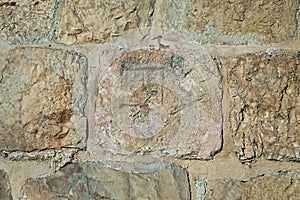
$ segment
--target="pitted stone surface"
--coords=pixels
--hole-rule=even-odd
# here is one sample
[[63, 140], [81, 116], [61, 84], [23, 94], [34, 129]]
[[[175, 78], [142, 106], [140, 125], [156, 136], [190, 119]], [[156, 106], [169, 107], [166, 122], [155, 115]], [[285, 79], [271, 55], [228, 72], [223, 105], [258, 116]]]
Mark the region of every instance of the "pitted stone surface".
[[252, 178], [249, 180], [238, 181], [240, 180], [225, 179], [221, 180], [220, 183], [210, 190], [209, 193], [208, 199], [220, 200], [249, 199], [257, 200], [266, 199], [272, 199], [276, 200], [287, 199], [295, 200], [300, 198], [299, 192], [298, 191], [300, 182], [300, 178], [299, 173], [293, 172], [283, 172], [279, 173], [275, 173], [267, 174]]
[[10, 51], [8, 62], [1, 71], [0, 88], [0, 149], [10, 151], [18, 150], [27, 151], [38, 149], [61, 147], [76, 147], [83, 148], [85, 145], [86, 129], [86, 119], [83, 112], [86, 103], [87, 95], [85, 87], [87, 80], [87, 65], [85, 57], [75, 52], [42, 48], [28, 48], [17, 48]]
[[23, 44], [40, 43], [47, 42], [53, 38], [55, 29], [55, 13], [56, 5], [55, 0], [30, 0], [14, 1], [0, 0], [0, 36], [2, 35], [9, 43], [16, 44], [20, 43]]
[[241, 0], [219, 1], [204, 1], [200, 0], [192, 1], [187, 0], [177, 1], [169, 0], [163, 2], [165, 9], [166, 21], [165, 27], [171, 29], [177, 29], [188, 32], [191, 34], [194, 39], [202, 43], [229, 44], [254, 44], [274, 42], [279, 42], [293, 39], [297, 32], [296, 28], [297, 26], [296, 13], [298, 5], [298, 1], [290, 0], [273, 0], [253, 1]]
[[4, 170], [0, 169], [0, 199], [3, 200], [12, 200], [10, 184], [10, 182], [7, 174]]
[[[140, 40], [144, 35], [136, 35], [129, 33], [133, 40], [126, 39], [124, 43], [113, 42], [94, 50], [90, 56], [91, 68], [99, 69], [99, 76], [96, 81], [97, 86], [96, 91], [98, 95], [92, 103], [96, 105], [95, 120], [94, 138], [101, 151], [124, 155], [147, 154], [160, 156], [181, 157], [196, 159], [209, 158], [221, 148], [222, 115], [221, 110], [222, 88], [220, 80], [220, 75], [216, 66], [209, 55], [206, 55], [200, 47], [191, 43], [183, 43], [164, 40], [171, 35], [157, 37], [160, 46], [169, 46], [165, 49], [146, 49], [156, 44], [149, 43], [156, 37], [150, 36]], [[100, 63], [96, 60], [100, 59]], [[95, 151], [95, 148], [90, 150]]]
[[131, 170], [136, 169], [130, 172], [119, 168], [117, 170], [102, 163], [99, 164], [87, 162], [88, 163], [77, 164], [79, 163], [70, 164], [66, 166], [54, 175], [45, 177], [28, 179], [22, 188], [23, 198], [34, 200], [47, 199], [55, 199], [59, 198], [88, 200], [93, 199], [154, 199], [178, 199], [183, 200], [190, 199], [188, 176], [186, 171], [178, 166], [158, 163], [144, 164], [146, 163], [138, 163], [138, 169], [136, 164], [122, 163], [110, 163], [114, 166], [121, 166], [128, 165]]
[[241, 160], [251, 160], [261, 156], [267, 159], [275, 160], [296, 161], [300, 161], [300, 139], [299, 135], [300, 127], [300, 69], [299, 64], [300, 60], [299, 53], [293, 53], [281, 51], [276, 51], [269, 49], [267, 53], [247, 54], [235, 57], [236, 58], [230, 58], [228, 62], [223, 62], [224, 66], [229, 68], [228, 75], [231, 110], [230, 111], [230, 125], [236, 148], [238, 155]]
[[112, 37], [122, 34], [125, 30], [147, 27], [151, 25], [153, 9], [153, 5], [154, 1], [139, 1], [131, 0], [127, 1], [123, 0], [119, 1], [104, 0], [100, 1], [84, 0], [67, 0], [62, 3], [62, 7], [60, 8], [58, 13], [59, 25], [59, 40], [66, 43], [97, 42], [102, 42], [106, 41]]

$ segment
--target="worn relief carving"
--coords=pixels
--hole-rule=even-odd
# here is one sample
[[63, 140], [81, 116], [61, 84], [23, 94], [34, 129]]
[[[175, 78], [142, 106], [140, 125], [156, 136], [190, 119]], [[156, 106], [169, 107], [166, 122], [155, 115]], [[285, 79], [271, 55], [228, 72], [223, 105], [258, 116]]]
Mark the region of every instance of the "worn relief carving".
[[97, 95], [90, 98], [90, 103], [95, 106], [95, 115], [89, 124], [94, 126], [90, 139], [95, 140], [102, 151], [124, 155], [140, 154], [201, 159], [211, 157], [221, 146], [222, 115], [221, 110], [222, 89], [219, 71], [209, 55], [204, 52], [198, 45], [186, 42], [183, 37], [178, 37], [173, 33], [169, 33], [159, 30], [146, 29], [141, 31], [132, 31], [125, 34], [121, 37], [94, 49], [89, 56], [90, 69], [94, 70], [89, 87], [94, 88]]

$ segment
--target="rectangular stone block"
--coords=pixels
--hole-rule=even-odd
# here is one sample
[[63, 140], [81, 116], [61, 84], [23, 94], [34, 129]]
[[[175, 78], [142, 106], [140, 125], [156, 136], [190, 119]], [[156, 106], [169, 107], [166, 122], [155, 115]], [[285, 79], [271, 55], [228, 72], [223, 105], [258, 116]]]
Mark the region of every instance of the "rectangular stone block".
[[255, 200], [268, 199], [299, 199], [300, 197], [298, 190], [300, 183], [300, 177], [298, 172], [286, 172], [284, 173], [276, 173], [264, 174], [260, 176], [254, 177], [249, 180], [242, 180], [225, 179], [221, 180], [209, 191], [208, 195], [208, 199], [221, 200], [228, 200], [251, 199]]
[[117, 1], [107, 0], [103, 1], [81, 0], [67, 0], [63, 2], [58, 14], [59, 24], [59, 40], [66, 43], [83, 42], [102, 42], [107, 40], [113, 36], [118, 35], [127, 30], [143, 27], [149, 27], [151, 24], [151, 18], [153, 11], [153, 5], [154, 1], [144, 0], [140, 1], [134, 0], [124, 1], [126, 0]]
[[[149, 155], [157, 157], [172, 157], [186, 159], [210, 159], [220, 150], [222, 143], [222, 93], [221, 76], [217, 67], [210, 56], [198, 45], [178, 40], [179, 36], [169, 32], [159, 35], [150, 36], [146, 30], [145, 35], [141, 32], [129, 31], [125, 40], [118, 36], [116, 40], [93, 49], [88, 58], [90, 66], [100, 73], [91, 73], [90, 77], [89, 88], [95, 92], [90, 95], [88, 106], [90, 113], [89, 118], [91, 137], [89, 137], [89, 151], [95, 154], [100, 153], [131, 156], [142, 155]], [[147, 49], [157, 39], [160, 46], [166, 46], [167, 50], [162, 49], [156, 50]], [[137, 49], [137, 44], [141, 45]]]
[[201, 1], [203, 0], [190, 1], [186, 0], [182, 1], [172, 1], [170, 0], [166, 3], [165, 1], [166, 28], [180, 30], [192, 33], [192, 38], [202, 43], [233, 44], [254, 44], [274, 42], [280, 42], [290, 40], [295, 37], [297, 24], [296, 13], [298, 6], [298, 1], [290, 0], [267, 0], [255, 1], [241, 0], [219, 1]]
[[55, 18], [56, 0], [30, 0], [14, 1], [0, 0], [0, 36], [4, 36], [7, 41], [13, 44], [17, 44], [19, 43], [24, 44], [39, 43], [46, 42], [52, 39], [54, 34], [55, 24]]
[[230, 99], [230, 127], [235, 144], [238, 157], [242, 160], [251, 160], [260, 157], [273, 160], [300, 161], [300, 138], [299, 136], [300, 128], [300, 69], [299, 64], [300, 60], [300, 56], [299, 52], [293, 53], [281, 50], [269, 49], [265, 52], [241, 55], [229, 59], [223, 63], [225, 67], [228, 67], [228, 75]]
[[87, 67], [86, 58], [75, 52], [43, 48], [18, 47], [10, 51], [9, 55], [8, 62], [1, 71], [0, 84], [0, 150], [12, 151], [16, 150], [29, 151], [40, 149], [62, 147], [74, 147], [83, 148], [85, 145], [86, 129], [86, 119], [83, 112], [86, 103], [87, 93], [85, 87], [87, 80]]
[[[33, 178], [27, 180], [22, 188], [23, 195], [32, 200], [49, 199], [56, 199], [60, 198], [88, 200], [93, 199], [122, 199], [126, 200], [137, 199], [147, 199], [151, 200], [164, 199], [179, 199], [185, 200], [190, 199], [188, 176], [187, 172], [183, 169], [175, 165], [170, 165], [163, 163], [133, 163], [115, 162], [108, 165], [103, 163], [94, 163], [88, 162], [80, 164], [78, 163], [69, 164], [53, 175], [37, 179]], [[123, 169], [125, 165], [129, 169]]]

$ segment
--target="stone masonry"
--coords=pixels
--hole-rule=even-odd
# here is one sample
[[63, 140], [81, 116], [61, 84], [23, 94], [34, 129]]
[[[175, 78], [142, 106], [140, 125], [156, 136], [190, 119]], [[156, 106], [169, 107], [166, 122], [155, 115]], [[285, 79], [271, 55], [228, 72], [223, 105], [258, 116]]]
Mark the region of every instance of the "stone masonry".
[[300, 0], [259, 0], [255, 1], [239, 0], [218, 1], [204, 0], [107, 0], [100, 1], [85, 0], [0, 0], [0, 200], [35, 200], [154, 199], [204, 200], [209, 199], [299, 199], [300, 169]]

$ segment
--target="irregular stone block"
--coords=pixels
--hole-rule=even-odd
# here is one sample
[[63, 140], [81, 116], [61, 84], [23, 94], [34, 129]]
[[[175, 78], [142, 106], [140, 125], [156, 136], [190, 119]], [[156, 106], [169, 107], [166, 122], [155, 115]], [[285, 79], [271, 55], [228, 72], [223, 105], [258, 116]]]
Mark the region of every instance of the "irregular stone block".
[[80, 0], [65, 0], [63, 3], [58, 13], [59, 25], [59, 40], [66, 43], [83, 42], [103, 42], [114, 36], [118, 35], [127, 30], [143, 27], [149, 27], [151, 24], [153, 9], [153, 5], [154, 1], [139, 1], [131, 0], [127, 1], [123, 0], [119, 1], [103, 0], [105, 1]]
[[293, 0], [271, 0], [255, 1], [241, 0], [219, 1], [204, 1], [200, 0], [192, 1], [187, 0], [181, 1], [176, 1], [170, 0], [166, 3], [165, 1], [166, 28], [173, 29], [173, 28], [192, 33], [193, 38], [202, 43], [233, 44], [251, 44], [275, 42], [279, 42], [293, 39], [296, 33], [297, 22], [296, 17], [296, 13], [298, 6], [298, 2]]
[[86, 119], [83, 112], [86, 103], [87, 95], [86, 89], [87, 75], [87, 65], [85, 57], [75, 52], [42, 48], [25, 48], [15, 48], [10, 53], [8, 64], [1, 70], [0, 89], [0, 149], [10, 151], [18, 150], [27, 151], [38, 149], [61, 147], [74, 147], [83, 148], [85, 145], [86, 129]]
[[24, 44], [38, 43], [47, 42], [52, 39], [54, 35], [55, 25], [55, 13], [56, 5], [55, 0], [32, 0], [12, 1], [0, 0], [0, 35], [3, 35], [9, 43], [15, 44], [19, 43]]
[[[94, 132], [91, 137], [95, 142], [95, 147], [89, 151], [97, 151], [97, 145], [104, 152], [126, 155], [147, 154], [161, 156], [180, 157], [194, 159], [210, 158], [221, 148], [222, 132], [222, 117], [221, 108], [222, 92], [221, 79], [218, 69], [209, 55], [205, 54], [202, 48], [192, 43], [178, 42], [178, 37], [174, 40], [170, 40], [171, 35], [149, 36], [131, 32], [128, 37], [133, 39], [126, 39], [124, 43], [115, 41], [99, 47], [90, 54], [89, 60], [92, 68], [98, 69], [92, 74], [99, 74], [95, 81], [97, 86], [96, 96], [91, 101], [92, 109], [96, 103], [95, 119], [91, 119], [91, 125], [96, 124]], [[152, 46], [153, 38], [158, 39], [159, 49], [151, 51]], [[94, 88], [95, 82], [89, 83]], [[161, 48], [167, 45], [166, 49]]]
[[300, 198], [299, 190], [300, 182], [300, 177], [299, 173], [288, 172], [284, 173], [274, 173], [266, 175], [263, 175], [246, 180], [242, 181], [229, 179], [224, 179], [211, 190], [209, 194], [209, 199], [219, 200], [246, 199], [260, 200], [261, 199], [295, 199], [295, 200]]
[[7, 174], [4, 170], [0, 169], [0, 199], [3, 200], [12, 200], [11, 190], [10, 186], [10, 182]]
[[299, 68], [300, 57], [300, 53], [286, 53], [269, 49], [268, 48], [267, 53], [247, 54], [228, 59], [229, 61], [224, 61], [224, 66], [228, 67], [228, 75], [230, 99], [230, 126], [238, 154], [240, 160], [250, 160], [261, 156], [267, 159], [285, 161], [300, 161], [300, 139], [299, 135], [300, 129], [300, 67]]
[[[46, 177], [28, 179], [22, 188], [23, 196], [32, 200], [45, 199], [55, 199], [59, 197], [69, 199], [80, 199], [84, 200], [95, 199], [167, 199], [181, 199], [183, 200], [190, 199], [190, 194], [187, 171], [175, 165], [171, 165], [159, 163], [153, 163], [149, 164], [143, 163], [134, 164], [126, 163], [110, 163], [111, 167], [103, 163], [98, 164], [89, 162], [87, 163], [79, 164], [77, 163], [68, 165], [63, 168], [54, 175]], [[132, 170], [131, 172], [119, 167], [125, 165]]]

